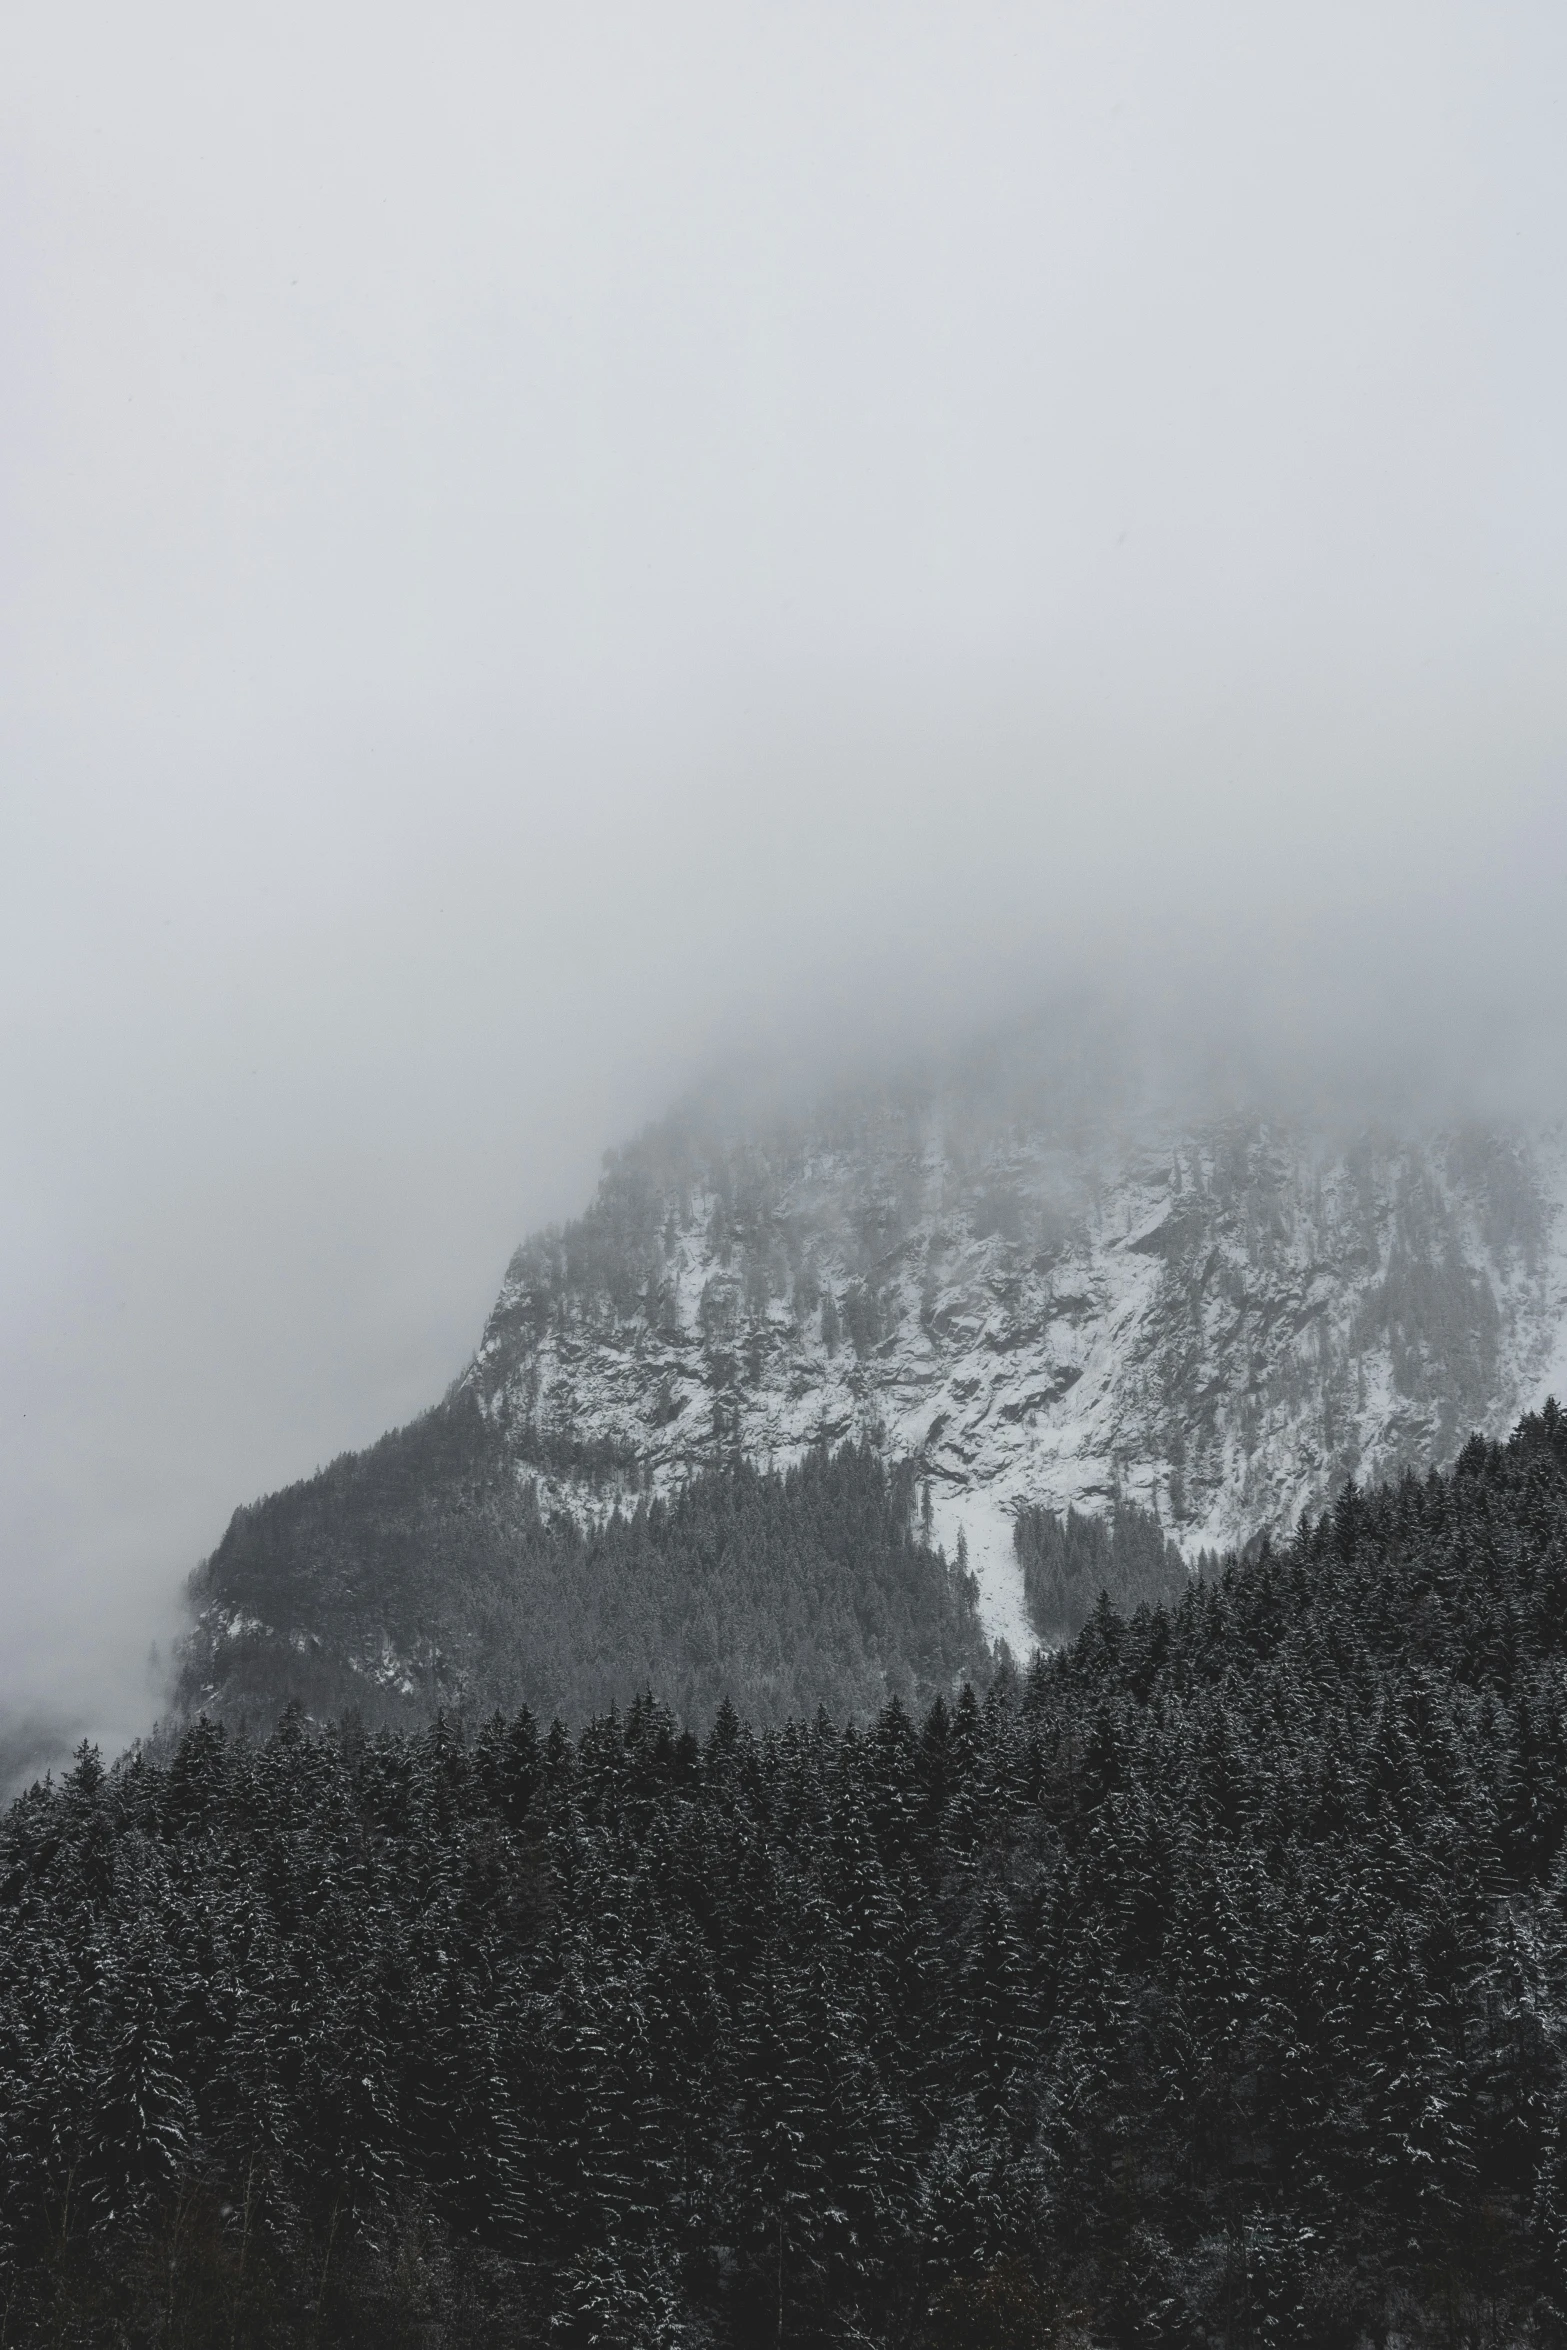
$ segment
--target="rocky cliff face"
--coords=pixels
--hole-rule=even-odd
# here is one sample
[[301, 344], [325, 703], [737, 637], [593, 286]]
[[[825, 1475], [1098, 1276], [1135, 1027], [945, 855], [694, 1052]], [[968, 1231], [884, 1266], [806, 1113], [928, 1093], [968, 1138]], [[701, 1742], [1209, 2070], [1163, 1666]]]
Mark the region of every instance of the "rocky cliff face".
[[1448, 1460], [1474, 1428], [1497, 1434], [1567, 1374], [1567, 1174], [1558, 1137], [1479, 1130], [1344, 1142], [1256, 1117], [1069, 1132], [1039, 1113], [976, 1122], [959, 1098], [934, 1096], [743, 1144], [700, 1142], [675, 1124], [613, 1159], [587, 1217], [519, 1249], [464, 1385], [555, 1501], [591, 1511], [618, 1485], [669, 1490], [699, 1465], [736, 1453], [782, 1466], [814, 1444], [864, 1436], [890, 1457], [916, 1459], [936, 1536], [966, 1548], [989, 1632], [1030, 1644], [1010, 1530], [1020, 1502], [1102, 1511], [1117, 1494], [1154, 1508], [1188, 1555], [1238, 1542], [1325, 1503], [1340, 1484]]

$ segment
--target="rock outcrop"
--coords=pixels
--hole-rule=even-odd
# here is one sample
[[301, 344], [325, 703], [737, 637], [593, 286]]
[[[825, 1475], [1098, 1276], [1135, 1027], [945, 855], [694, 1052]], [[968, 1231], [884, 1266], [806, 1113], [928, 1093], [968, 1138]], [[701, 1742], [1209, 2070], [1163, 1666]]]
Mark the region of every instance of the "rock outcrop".
[[1448, 1461], [1474, 1429], [1500, 1434], [1567, 1371], [1567, 1186], [1559, 1137], [1478, 1129], [1345, 1140], [1259, 1117], [1061, 1126], [1039, 1112], [975, 1123], [961, 1095], [935, 1093], [744, 1141], [716, 1142], [675, 1121], [612, 1158], [589, 1214], [518, 1249], [464, 1385], [550, 1500], [586, 1512], [622, 1485], [663, 1491], [729, 1454], [784, 1465], [815, 1444], [857, 1437], [917, 1466], [935, 1535], [966, 1550], [990, 1633], [1029, 1644], [1011, 1527], [1019, 1503], [1104, 1511], [1118, 1495], [1154, 1509], [1189, 1557], [1242, 1542], [1324, 1504], [1340, 1485]]

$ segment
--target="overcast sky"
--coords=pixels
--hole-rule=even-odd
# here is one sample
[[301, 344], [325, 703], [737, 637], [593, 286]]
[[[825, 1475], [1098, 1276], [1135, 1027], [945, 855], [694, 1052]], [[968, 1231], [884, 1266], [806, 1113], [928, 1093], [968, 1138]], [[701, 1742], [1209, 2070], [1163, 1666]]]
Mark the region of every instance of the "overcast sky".
[[1550, 1058], [1554, 1023], [1515, 1024], [1562, 989], [1567, 715], [1567, 12], [1557, 5], [846, 0], [140, 6], [9, 0], [0, 23], [0, 1541], [0, 1706], [61, 1706], [115, 1740], [140, 1725], [145, 1647], [232, 1508], [430, 1402], [464, 1363], [514, 1240], [586, 1200], [600, 1153], [732, 1044], [994, 1009], [1029, 973], [1197, 970], [1192, 1003], [1266, 999], [1341, 1036], [1452, 1041], [1476, 1071]]

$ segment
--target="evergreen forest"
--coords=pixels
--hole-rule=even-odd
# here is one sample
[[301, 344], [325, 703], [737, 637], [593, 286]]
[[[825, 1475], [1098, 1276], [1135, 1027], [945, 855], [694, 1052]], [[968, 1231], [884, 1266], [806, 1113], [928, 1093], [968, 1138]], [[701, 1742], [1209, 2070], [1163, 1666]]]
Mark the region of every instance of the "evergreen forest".
[[[1131, 1613], [1142, 1603], [1176, 1606], [1188, 1585], [1188, 1570], [1178, 1546], [1165, 1534], [1156, 1516], [1127, 1501], [1117, 1500], [1107, 1521], [1069, 1508], [1063, 1517], [1033, 1506], [1017, 1511], [1013, 1544], [1023, 1568], [1025, 1605], [1043, 1643], [1052, 1646], [1081, 1633], [1101, 1595], [1123, 1612]], [[1207, 1553], [1200, 1564], [1211, 1564]]]
[[518, 1709], [479, 1720], [313, 1730], [295, 1707], [264, 1737], [205, 1718], [105, 1770], [95, 1752], [16, 1801], [0, 1829], [0, 2174], [5, 2342], [96, 2345], [496, 2345], [1042, 2350], [1043, 2346], [1567, 2343], [1567, 1419], [1551, 1404], [1502, 1444], [1472, 1440], [1450, 1472], [1343, 1495], [1322, 1519], [1129, 1615], [1101, 1596], [1069, 1647], [912, 1711], [895, 1697], [861, 1725], [816, 1715], [758, 1728], [725, 1703], [701, 1736], [649, 1697], [568, 1730]]
[[[990, 1665], [970, 1578], [920, 1536], [913, 1467], [888, 1468], [868, 1445], [814, 1450], [787, 1472], [735, 1460], [701, 1469], [667, 1500], [637, 1488], [635, 1468], [592, 1456], [540, 1461], [525, 1475], [470, 1395], [460, 1394], [406, 1428], [235, 1514], [221, 1544], [191, 1580], [198, 1625], [185, 1644], [177, 1696], [182, 1710], [219, 1712], [232, 1723], [268, 1730], [289, 1701], [320, 1721], [354, 1710], [370, 1726], [424, 1723], [437, 1711], [528, 1710], [574, 1728], [650, 1689], [688, 1725], [705, 1731], [726, 1698], [756, 1727], [778, 1727], [823, 1705], [837, 1721], [873, 1712], [893, 1694], [914, 1710]], [[600, 1484], [599, 1515], [590, 1524], [540, 1503], [540, 1482], [551, 1466]]]

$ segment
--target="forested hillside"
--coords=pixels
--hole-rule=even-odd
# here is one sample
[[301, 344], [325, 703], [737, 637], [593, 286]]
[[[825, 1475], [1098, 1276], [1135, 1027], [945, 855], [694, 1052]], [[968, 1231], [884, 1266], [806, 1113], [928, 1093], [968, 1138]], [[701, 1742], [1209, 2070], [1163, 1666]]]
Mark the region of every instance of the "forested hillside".
[[645, 1702], [569, 1736], [518, 1713], [476, 1727], [306, 1735], [296, 1715], [260, 1744], [208, 1723], [105, 1774], [94, 1755], [15, 1805], [0, 1832], [0, 2067], [7, 2339], [102, 2344], [876, 2344], [982, 2350], [1054, 2343], [1331, 2344], [1567, 2342], [1567, 1420], [1551, 1405], [1505, 1444], [1471, 1443], [1451, 1472], [1342, 1498], [1294, 1539], [1129, 1619], [1100, 1605], [1071, 1649], [915, 1717], [893, 1703], [862, 1733], [821, 1716], [761, 1734], [725, 1708], [703, 1740]]
[[184, 1649], [177, 1702], [268, 1728], [291, 1699], [320, 1720], [354, 1709], [368, 1724], [425, 1721], [439, 1708], [528, 1708], [575, 1726], [646, 1689], [702, 1729], [727, 1696], [759, 1727], [826, 1706], [838, 1720], [874, 1712], [892, 1695], [915, 1707], [989, 1665], [969, 1580], [921, 1538], [912, 1470], [889, 1468], [864, 1446], [812, 1452], [785, 1474], [733, 1462], [699, 1473], [667, 1498], [640, 1493], [596, 1460], [573, 1461], [596, 1505], [590, 1517], [540, 1509], [538, 1482], [517, 1468], [470, 1396], [460, 1395], [369, 1450], [236, 1514], [220, 1546], [192, 1581], [200, 1623]]
[[[1045, 1645], [1057, 1645], [1081, 1632], [1102, 1594], [1125, 1613], [1145, 1603], [1175, 1606], [1186, 1590], [1190, 1575], [1180, 1552], [1153, 1516], [1128, 1503], [1116, 1502], [1106, 1520], [1069, 1510], [1061, 1517], [1037, 1508], [1020, 1508], [1014, 1524], [1014, 1547], [1023, 1568], [1025, 1600], [1032, 1623]], [[1212, 1554], [1204, 1554], [1199, 1565], [1212, 1566]]]

